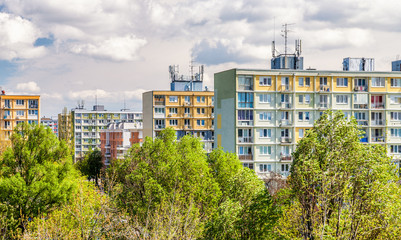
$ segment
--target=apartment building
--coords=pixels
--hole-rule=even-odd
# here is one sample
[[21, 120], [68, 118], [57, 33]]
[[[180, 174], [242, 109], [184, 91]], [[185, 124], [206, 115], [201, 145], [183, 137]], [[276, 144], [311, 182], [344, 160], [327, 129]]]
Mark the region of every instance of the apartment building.
[[133, 144], [142, 143], [143, 139], [142, 127], [142, 122], [133, 123], [123, 122], [115, 123], [108, 124], [107, 128], [100, 131], [100, 135], [101, 149], [102, 154], [105, 165], [109, 165], [112, 159], [121, 159], [126, 154]]
[[244, 166], [250, 168], [263, 175], [272, 171], [280, 173], [287, 176], [291, 167], [292, 155], [297, 143], [313, 125], [314, 121], [318, 119], [325, 109], [343, 110], [346, 117], [354, 116], [364, 132], [361, 141], [367, 144], [385, 144], [388, 148], [396, 163], [399, 164], [401, 157], [401, 72], [329, 71], [305, 70], [286, 70], [282, 69], [272, 70], [233, 69], [217, 73], [214, 75], [216, 101], [215, 106], [216, 115], [215, 144], [224, 148], [224, 150], [236, 153]]
[[32, 124], [39, 124], [40, 120], [40, 95], [5, 95], [4, 92], [0, 96], [0, 114], [1, 112], [0, 121], [0, 141], [5, 144], [10, 143], [10, 137], [14, 128], [20, 123], [25, 122]]
[[54, 117], [49, 117], [51, 118], [46, 117], [42, 117], [40, 121], [42, 125], [49, 127], [56, 136], [58, 137], [58, 119]]
[[100, 136], [100, 132], [102, 129], [106, 129], [108, 124], [113, 123], [121, 122], [138, 123], [142, 123], [142, 113], [140, 112], [126, 110], [116, 111], [109, 111], [105, 110], [103, 105], [95, 105], [92, 110], [87, 110], [80, 106], [77, 108], [71, 110], [72, 121], [72, 125], [74, 141], [74, 153], [75, 161], [82, 159], [89, 150], [101, 147]]
[[69, 110], [68, 112], [66, 107], [65, 107], [62, 112], [63, 113], [58, 114], [58, 124], [57, 122], [58, 128], [58, 136], [60, 140], [63, 140], [70, 145], [74, 146], [74, 137], [73, 139], [74, 134], [73, 131], [72, 114]]

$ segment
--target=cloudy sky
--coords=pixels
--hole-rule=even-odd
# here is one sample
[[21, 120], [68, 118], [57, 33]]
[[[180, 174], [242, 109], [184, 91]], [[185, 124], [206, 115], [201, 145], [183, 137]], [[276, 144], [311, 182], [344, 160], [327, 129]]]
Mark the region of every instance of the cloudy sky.
[[123, 108], [125, 99], [126, 107], [135, 110], [141, 110], [142, 91], [169, 89], [168, 66], [174, 64], [180, 65], [180, 74], [189, 75], [189, 64], [192, 58], [199, 64], [205, 64], [205, 85], [213, 89], [213, 73], [232, 68], [270, 68], [271, 42], [276, 34], [278, 50], [283, 51], [283, 39], [280, 35], [283, 23], [291, 23], [289, 37], [289, 48], [292, 52], [294, 40], [300, 38], [303, 44], [304, 66], [320, 69], [341, 70], [343, 57], [373, 57], [376, 61], [376, 71], [391, 71], [391, 61], [397, 59], [401, 53], [399, 41], [401, 37], [401, 1], [397, 0], [280, 0], [71, 0], [0, 0], [0, 85], [9, 94], [40, 94], [42, 100], [41, 115], [52, 116], [60, 112], [64, 106], [71, 108], [76, 106], [78, 100], [84, 100], [86, 108], [91, 108], [97, 94], [98, 104], [103, 104], [109, 111]]

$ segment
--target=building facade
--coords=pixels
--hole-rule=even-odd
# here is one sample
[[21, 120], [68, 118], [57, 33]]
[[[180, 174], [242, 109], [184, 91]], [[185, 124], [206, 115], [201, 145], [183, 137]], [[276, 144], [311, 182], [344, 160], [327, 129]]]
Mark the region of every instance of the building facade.
[[40, 96], [36, 95], [35, 96], [25, 95], [8, 95], [2, 94], [0, 97], [0, 111], [1, 115], [0, 122], [0, 141], [5, 144], [9, 143], [12, 132], [16, 126], [20, 123], [25, 122], [32, 124], [40, 124]]
[[74, 153], [75, 161], [82, 159], [87, 152], [96, 148], [100, 149], [101, 145], [100, 138], [100, 132], [102, 129], [106, 129], [108, 124], [113, 123], [121, 122], [138, 123], [142, 123], [142, 113], [140, 112], [124, 110], [120, 111], [108, 111], [104, 109], [104, 106], [100, 105], [95, 105], [92, 110], [87, 110], [82, 107], [71, 110], [72, 122], [73, 135], [74, 141]]
[[62, 112], [63, 113], [58, 114], [58, 135], [60, 140], [63, 140], [71, 146], [75, 145], [74, 144], [73, 132], [72, 113], [66, 110], [68, 109], [65, 107]]
[[58, 119], [57, 119], [54, 117], [49, 118], [45, 117], [42, 117], [41, 120], [41, 124], [50, 128], [55, 135], [58, 136]]
[[118, 159], [123, 158], [129, 149], [133, 144], [142, 143], [143, 139], [142, 127], [142, 122], [133, 123], [123, 122], [117, 123], [112, 123], [107, 126], [107, 128], [100, 131], [101, 152], [102, 152], [103, 159], [106, 165], [109, 165], [112, 159]]
[[204, 144], [205, 151], [209, 152], [214, 148], [214, 93], [210, 91], [150, 91], [143, 93], [143, 111], [144, 123], [143, 127], [144, 135], [153, 138], [157, 136], [160, 131], [168, 127], [171, 127], [176, 130], [177, 138], [178, 139], [188, 134], [199, 137]]
[[386, 144], [397, 165], [401, 159], [401, 73], [393, 72], [367, 72], [299, 70], [267, 70], [233, 69], [227, 71], [216, 73], [214, 77], [215, 85], [216, 136], [215, 141], [216, 146], [222, 146], [224, 150], [236, 153], [244, 166], [254, 169], [257, 173], [264, 174], [274, 171], [287, 176], [291, 167], [292, 158], [291, 154], [295, 150], [296, 144], [305, 134], [307, 130], [312, 128], [315, 122], [326, 109], [342, 110], [347, 118], [354, 116], [364, 132], [361, 141], [368, 144]]

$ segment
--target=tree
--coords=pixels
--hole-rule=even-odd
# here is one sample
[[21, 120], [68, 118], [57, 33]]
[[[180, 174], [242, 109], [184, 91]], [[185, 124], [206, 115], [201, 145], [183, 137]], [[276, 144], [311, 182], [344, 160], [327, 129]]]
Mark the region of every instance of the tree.
[[398, 179], [391, 158], [387, 156], [386, 147], [379, 145], [365, 145], [360, 142], [361, 131], [359, 130], [355, 119], [348, 121], [341, 112], [328, 111], [316, 122], [314, 126], [298, 144], [297, 148], [293, 155], [294, 160], [288, 183], [290, 188], [289, 198], [293, 197], [293, 203], [287, 206], [282, 219], [278, 223], [278, 232], [286, 238], [319, 239], [325, 238], [334, 239], [397, 239], [401, 231], [399, 218], [400, 212], [400, 188], [397, 183]]
[[16, 231], [24, 232], [24, 220], [29, 219], [48, 212], [64, 203], [70, 198], [70, 194], [75, 185], [75, 179], [77, 175], [72, 166], [72, 159], [70, 154], [70, 150], [63, 141], [60, 142], [50, 129], [37, 125], [30, 125], [25, 123], [17, 126], [11, 138], [12, 147], [5, 151], [0, 160], [0, 212], [7, 217], [8, 232], [11, 234]]
[[89, 180], [94, 179], [97, 186], [98, 186], [98, 179], [101, 173], [101, 171], [104, 167], [104, 164], [101, 151], [97, 148], [95, 150], [87, 152], [83, 160], [80, 161], [76, 163], [77, 169], [80, 170], [83, 175], [87, 176]]

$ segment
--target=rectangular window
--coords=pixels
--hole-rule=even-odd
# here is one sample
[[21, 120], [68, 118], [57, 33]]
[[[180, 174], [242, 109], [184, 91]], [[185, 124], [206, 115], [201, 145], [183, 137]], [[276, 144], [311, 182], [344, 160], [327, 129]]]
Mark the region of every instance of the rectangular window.
[[310, 120], [310, 116], [309, 112], [304, 112], [305, 117], [304, 115], [305, 120]]
[[401, 104], [401, 96], [397, 95], [398, 96], [391, 96], [390, 99], [390, 103], [393, 104]]
[[304, 78], [303, 77], [299, 77], [298, 79], [299, 83], [299, 87], [303, 87], [304, 85]]
[[16, 105], [24, 105], [24, 100], [18, 100], [20, 99], [16, 100]]
[[376, 77], [372, 78], [372, 87], [385, 87], [385, 78], [383, 77]]
[[260, 94], [259, 97], [259, 102], [262, 103], [271, 103], [271, 95], [269, 94]]
[[253, 163], [242, 163], [243, 167], [245, 167], [253, 170], [254, 169], [253, 166], [254, 166]]
[[348, 96], [346, 95], [337, 95], [336, 98], [336, 103], [339, 104], [348, 104]]
[[272, 115], [272, 113], [270, 112], [260, 112], [259, 115], [259, 120], [264, 121], [271, 121]]
[[401, 112], [392, 112], [390, 113], [391, 119], [392, 120], [401, 121]]
[[303, 119], [303, 112], [298, 112], [298, 117], [300, 121], [303, 121], [304, 117]]
[[303, 101], [304, 95], [300, 95], [298, 96], [299, 98], [299, 103], [302, 104], [303, 104]]
[[299, 138], [303, 138], [304, 136], [304, 129], [299, 129]]
[[348, 78], [337, 78], [337, 87], [348, 87]]
[[305, 103], [308, 104], [310, 103], [310, 96], [311, 95], [307, 94], [305, 96]]
[[401, 129], [399, 128], [391, 128], [390, 131], [391, 133], [391, 137], [394, 137], [401, 138]]
[[259, 77], [259, 85], [262, 86], [271, 86], [272, 82], [272, 81], [271, 77]]
[[238, 120], [253, 120], [253, 110], [238, 110]]
[[197, 120], [197, 125], [200, 126], [204, 126], [205, 124], [205, 120]]
[[310, 85], [310, 77], [306, 77], [305, 80], [305, 87], [309, 87]]
[[37, 116], [38, 114], [38, 110], [28, 110], [28, 115], [33, 116]]
[[185, 96], [184, 98], [184, 102], [188, 104], [190, 103], [190, 96]]
[[171, 126], [177, 126], [178, 124], [178, 120], [176, 119], [170, 119], [169, 122]]
[[176, 96], [169, 96], [169, 102], [178, 102], [178, 97]]
[[177, 108], [169, 108], [169, 113], [172, 114], [177, 114], [178, 111]]
[[261, 146], [259, 147], [260, 155], [271, 155], [271, 146]]
[[247, 93], [241, 92], [243, 93], [238, 93], [238, 107], [241, 108], [253, 108], [253, 97], [254, 97], [253, 93]]
[[271, 138], [271, 129], [261, 129], [259, 130], [260, 132], [260, 138]]
[[164, 114], [164, 108], [161, 108], [155, 107], [155, 114]]
[[401, 153], [401, 145], [390, 145], [390, 152], [393, 153]]
[[253, 77], [251, 76], [238, 76], [238, 89], [241, 90], [253, 90]]
[[16, 115], [19, 116], [24, 116], [24, 111], [20, 110], [18, 110], [17, 112], [16, 110]]
[[392, 77], [391, 82], [391, 87], [401, 87], [401, 79], [393, 79]]
[[320, 77], [320, 86], [327, 86], [327, 77]]
[[265, 173], [266, 172], [270, 172], [271, 170], [271, 164], [259, 164], [259, 172]]

